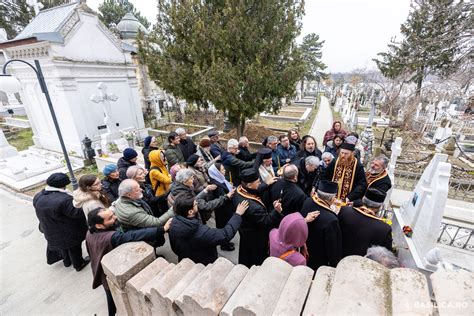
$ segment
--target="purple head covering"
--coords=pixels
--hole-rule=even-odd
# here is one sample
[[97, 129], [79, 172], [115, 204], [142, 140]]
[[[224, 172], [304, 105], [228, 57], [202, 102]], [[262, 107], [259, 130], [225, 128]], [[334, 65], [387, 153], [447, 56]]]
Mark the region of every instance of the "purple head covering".
[[[308, 227], [306, 222], [299, 212], [295, 212], [284, 217], [280, 224], [279, 228], [271, 231], [269, 236], [270, 242], [270, 255], [274, 257], [279, 257], [286, 252], [303, 246], [307, 240], [308, 234]], [[295, 253], [290, 255], [283, 259], [294, 266], [299, 265], [306, 265], [306, 258], [298, 252]]]

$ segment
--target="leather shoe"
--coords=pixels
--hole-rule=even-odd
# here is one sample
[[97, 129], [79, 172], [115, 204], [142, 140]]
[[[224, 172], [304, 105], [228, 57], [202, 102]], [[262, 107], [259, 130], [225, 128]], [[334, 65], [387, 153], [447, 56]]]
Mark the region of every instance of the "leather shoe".
[[87, 255], [87, 257], [85, 257], [83, 262], [80, 267], [76, 268], [77, 273], [78, 272], [81, 271], [84, 267], [88, 265], [90, 261], [90, 259]]
[[221, 246], [221, 250], [226, 251], [234, 251], [235, 249], [235, 247], [233, 243], [228, 243], [230, 244], [222, 245]]

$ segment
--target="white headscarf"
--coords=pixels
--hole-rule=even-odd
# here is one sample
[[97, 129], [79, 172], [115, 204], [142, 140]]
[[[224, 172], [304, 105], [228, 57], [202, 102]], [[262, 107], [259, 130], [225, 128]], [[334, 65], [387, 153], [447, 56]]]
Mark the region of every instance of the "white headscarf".
[[229, 191], [230, 192], [233, 188], [232, 184], [225, 179], [224, 175], [216, 168], [214, 164], [209, 168], [208, 173], [210, 178], [213, 179], [218, 182], [226, 185], [226, 186]]

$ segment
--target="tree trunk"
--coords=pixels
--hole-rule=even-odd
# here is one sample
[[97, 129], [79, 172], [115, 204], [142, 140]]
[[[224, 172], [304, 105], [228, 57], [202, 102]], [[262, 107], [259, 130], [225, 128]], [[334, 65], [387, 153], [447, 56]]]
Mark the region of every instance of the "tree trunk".
[[301, 94], [301, 98], [303, 98], [304, 84], [304, 79], [302, 79], [301, 82], [300, 88]]

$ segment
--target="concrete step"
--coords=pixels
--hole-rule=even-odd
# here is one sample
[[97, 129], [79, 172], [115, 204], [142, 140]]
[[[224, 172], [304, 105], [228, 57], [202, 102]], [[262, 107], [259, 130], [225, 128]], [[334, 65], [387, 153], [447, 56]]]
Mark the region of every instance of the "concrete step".
[[429, 291], [428, 284], [425, 276], [416, 270], [404, 268], [398, 268], [390, 270], [391, 305], [393, 315], [406, 315], [410, 314], [423, 315], [432, 315], [433, 311]]
[[331, 291], [334, 277], [336, 272], [336, 268], [325, 266], [321, 266], [317, 271], [314, 279], [312, 282], [310, 291], [307, 298], [304, 310], [302, 314], [304, 316], [315, 315], [319, 315], [326, 311], [327, 305]]
[[146, 313], [146, 306], [142, 303], [141, 294], [140, 292], [143, 287], [147, 283], [165, 269], [169, 264], [165, 259], [160, 257], [155, 260], [134, 276], [126, 282], [125, 290], [128, 296], [129, 301], [131, 309], [134, 315], [141, 315]]
[[175, 267], [175, 263], [171, 263], [164, 267], [161, 272], [143, 286], [141, 288], [139, 292], [139, 297], [140, 303], [142, 306], [143, 315], [152, 315], [152, 311], [153, 305], [151, 301], [150, 302], [151, 289], [153, 285], [155, 278], [157, 281], [163, 278]]
[[474, 273], [464, 270], [452, 271], [438, 270], [430, 276], [439, 314], [440, 316], [449, 315], [473, 315], [474, 311]]
[[247, 273], [233, 294], [224, 306], [221, 311], [220, 315], [225, 316], [232, 316], [235, 309], [239, 303], [240, 297], [251, 287], [255, 277], [257, 273], [261, 266], [252, 266]]

